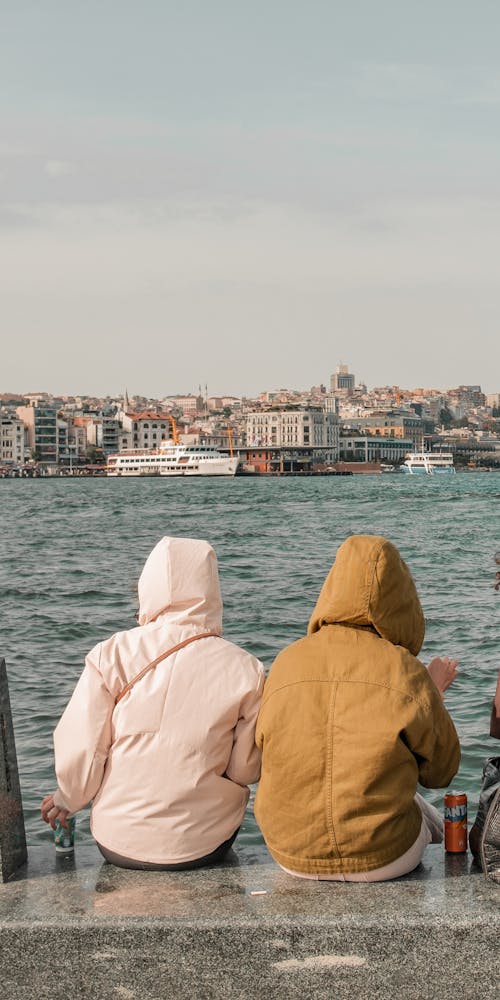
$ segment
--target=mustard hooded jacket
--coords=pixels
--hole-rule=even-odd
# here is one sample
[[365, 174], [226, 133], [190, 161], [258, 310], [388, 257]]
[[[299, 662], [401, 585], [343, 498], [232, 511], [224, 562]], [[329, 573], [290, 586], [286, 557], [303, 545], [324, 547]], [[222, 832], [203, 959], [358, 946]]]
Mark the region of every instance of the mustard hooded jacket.
[[285, 867], [308, 875], [366, 872], [388, 864], [403, 855], [419, 836], [422, 817], [414, 799], [417, 783], [430, 788], [447, 787], [459, 767], [460, 753], [458, 737], [440, 694], [425, 666], [416, 658], [424, 639], [425, 621], [412, 577], [394, 545], [380, 536], [352, 536], [340, 547], [334, 564], [325, 581], [309, 624], [308, 634], [278, 654], [267, 679], [256, 731], [256, 741], [262, 752], [262, 772], [255, 804], [255, 815], [272, 856]]

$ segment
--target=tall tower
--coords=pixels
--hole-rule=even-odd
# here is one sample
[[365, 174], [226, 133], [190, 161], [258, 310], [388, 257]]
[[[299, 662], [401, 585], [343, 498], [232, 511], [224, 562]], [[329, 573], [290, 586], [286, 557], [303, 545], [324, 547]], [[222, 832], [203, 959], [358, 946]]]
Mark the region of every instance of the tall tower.
[[331, 377], [330, 383], [332, 392], [342, 391], [348, 393], [352, 392], [355, 387], [355, 378], [354, 374], [350, 373], [347, 365], [339, 364], [337, 367], [336, 372]]

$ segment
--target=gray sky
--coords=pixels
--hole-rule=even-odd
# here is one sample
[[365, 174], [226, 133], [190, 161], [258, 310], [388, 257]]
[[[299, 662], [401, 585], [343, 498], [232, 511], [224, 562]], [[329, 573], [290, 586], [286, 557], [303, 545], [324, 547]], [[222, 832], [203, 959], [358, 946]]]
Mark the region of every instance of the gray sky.
[[500, 237], [500, 7], [494, 0], [270, 0], [85, 0], [0, 0], [0, 297], [1, 319], [0, 390], [111, 394], [123, 391], [154, 396], [195, 390], [207, 382], [209, 394], [254, 394], [266, 388], [303, 388], [326, 381], [341, 361], [370, 386], [395, 383], [408, 387], [480, 383], [487, 392], [500, 391], [499, 281]]

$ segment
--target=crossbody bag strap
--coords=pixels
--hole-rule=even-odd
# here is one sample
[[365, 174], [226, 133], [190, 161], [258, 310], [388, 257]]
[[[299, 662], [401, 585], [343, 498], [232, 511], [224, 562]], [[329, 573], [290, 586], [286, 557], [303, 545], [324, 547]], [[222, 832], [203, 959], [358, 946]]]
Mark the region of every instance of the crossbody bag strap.
[[171, 655], [186, 646], [200, 639], [211, 637], [220, 637], [219, 633], [213, 632], [207, 632], [192, 636], [182, 641], [162, 654], [148, 665], [138, 674], [120, 691], [115, 700], [115, 705], [132, 689], [135, 684], [139, 681], [150, 671], [156, 668], [158, 664]]

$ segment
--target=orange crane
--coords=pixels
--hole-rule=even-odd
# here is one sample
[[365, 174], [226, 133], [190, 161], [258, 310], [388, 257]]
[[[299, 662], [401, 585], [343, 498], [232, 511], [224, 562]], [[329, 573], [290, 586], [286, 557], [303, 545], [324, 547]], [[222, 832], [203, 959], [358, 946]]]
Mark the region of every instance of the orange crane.
[[172, 433], [172, 437], [174, 444], [179, 444], [179, 439], [176, 422], [173, 416], [169, 414], [166, 414], [166, 419], [170, 421]]

